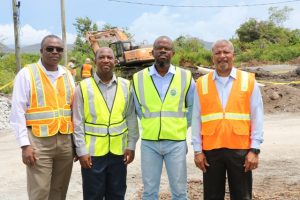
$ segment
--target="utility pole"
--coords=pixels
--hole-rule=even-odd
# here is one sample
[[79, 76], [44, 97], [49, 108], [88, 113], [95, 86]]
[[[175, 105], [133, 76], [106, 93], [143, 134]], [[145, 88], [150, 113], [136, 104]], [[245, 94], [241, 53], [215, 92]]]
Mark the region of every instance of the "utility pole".
[[15, 52], [16, 60], [17, 70], [19, 71], [21, 68], [20, 49], [19, 34], [19, 19], [20, 1], [18, 1], [18, 5], [16, 1], [17, 0], [12, 0], [13, 14], [14, 28], [15, 46]]
[[62, 33], [62, 37], [64, 48], [64, 65], [66, 68], [67, 64], [67, 48], [66, 33], [65, 18], [65, 11], [64, 0], [61, 0], [61, 17]]

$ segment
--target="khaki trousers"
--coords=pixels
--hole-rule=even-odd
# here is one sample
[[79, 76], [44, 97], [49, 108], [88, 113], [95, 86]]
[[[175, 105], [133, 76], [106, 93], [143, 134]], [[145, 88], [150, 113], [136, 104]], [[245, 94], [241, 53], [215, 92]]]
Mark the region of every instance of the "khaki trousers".
[[28, 129], [28, 135], [32, 146], [37, 155], [38, 159], [34, 167], [27, 167], [27, 188], [29, 200], [65, 200], [68, 187], [72, 170], [74, 153], [71, 135], [56, 134], [55, 136], [47, 137], [36, 137], [32, 134], [31, 129]]

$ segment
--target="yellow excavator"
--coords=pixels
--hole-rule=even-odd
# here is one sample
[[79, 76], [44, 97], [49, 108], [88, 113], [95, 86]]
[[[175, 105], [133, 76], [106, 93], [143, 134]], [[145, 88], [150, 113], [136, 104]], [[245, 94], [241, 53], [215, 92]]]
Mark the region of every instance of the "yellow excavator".
[[116, 28], [109, 29], [100, 31], [90, 31], [86, 33], [86, 38], [92, 48], [94, 53], [100, 48], [102, 42], [109, 42], [109, 47], [113, 49], [115, 55], [119, 63], [118, 64], [119, 66], [129, 68], [138, 68], [142, 69], [144, 67], [151, 66], [154, 62], [154, 58], [152, 54], [153, 47], [133, 46], [127, 35], [121, 29]]

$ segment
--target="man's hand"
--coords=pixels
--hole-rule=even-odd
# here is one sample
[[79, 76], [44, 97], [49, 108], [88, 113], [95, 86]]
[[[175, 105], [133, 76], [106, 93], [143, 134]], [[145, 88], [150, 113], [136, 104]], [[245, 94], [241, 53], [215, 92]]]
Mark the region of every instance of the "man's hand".
[[91, 158], [89, 154], [85, 154], [87, 155], [84, 155], [80, 157], [79, 156], [79, 161], [82, 167], [86, 169], [90, 169], [92, 167], [92, 163]]
[[35, 166], [36, 162], [37, 159], [38, 161], [38, 158], [34, 150], [31, 145], [26, 145], [28, 146], [24, 146], [20, 147], [22, 148], [22, 160], [24, 164], [30, 167], [31, 167]]
[[76, 155], [78, 154], [75, 154], [73, 160], [73, 162], [77, 162], [79, 159], [80, 158]]
[[259, 159], [258, 155], [250, 151], [249, 151], [247, 155], [246, 155], [244, 167], [245, 167], [245, 172], [246, 172], [256, 169], [258, 166]]
[[206, 167], [210, 166], [209, 165], [206, 159], [206, 157], [204, 153], [202, 152], [194, 155], [194, 159], [195, 165], [205, 173], [206, 171]]
[[124, 164], [127, 165], [131, 163], [134, 159], [135, 155], [135, 151], [133, 150], [126, 149], [124, 153]]

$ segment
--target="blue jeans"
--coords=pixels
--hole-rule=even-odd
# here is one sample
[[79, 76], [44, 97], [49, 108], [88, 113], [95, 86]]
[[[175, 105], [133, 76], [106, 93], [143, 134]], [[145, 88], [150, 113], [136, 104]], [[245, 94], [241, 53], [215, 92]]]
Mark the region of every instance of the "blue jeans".
[[145, 200], [157, 200], [160, 185], [160, 181], [163, 163], [164, 160], [166, 169], [167, 172], [172, 195], [172, 200], [187, 200], [187, 173], [186, 160], [187, 146], [186, 141], [153, 141], [141, 140], [141, 159], [142, 177], [144, 188], [142, 199]]

